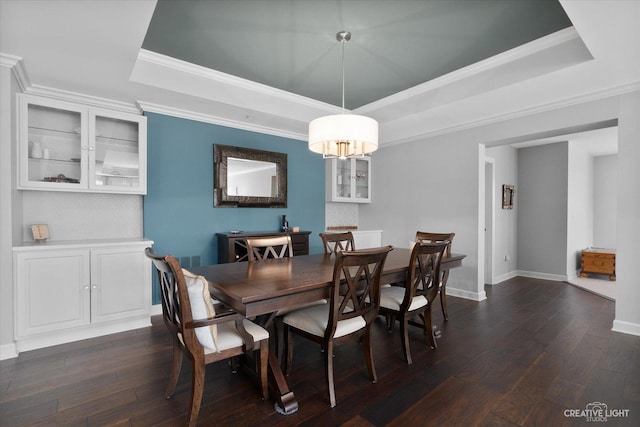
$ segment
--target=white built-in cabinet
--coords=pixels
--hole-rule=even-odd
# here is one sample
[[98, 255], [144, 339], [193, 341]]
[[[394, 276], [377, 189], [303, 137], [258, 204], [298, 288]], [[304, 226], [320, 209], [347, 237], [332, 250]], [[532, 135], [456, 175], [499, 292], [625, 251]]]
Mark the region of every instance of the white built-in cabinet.
[[151, 289], [151, 265], [144, 253], [144, 248], [152, 245], [152, 241], [141, 239], [130, 240], [109, 240], [85, 242], [52, 242], [27, 244], [14, 248], [15, 308], [15, 338], [21, 351], [62, 343], [150, 325]]
[[371, 203], [371, 158], [366, 156], [359, 158], [333, 159], [326, 161], [326, 200], [332, 202]]
[[18, 189], [27, 190], [68, 191], [146, 194], [146, 116], [96, 108], [64, 101], [25, 94], [18, 94]]

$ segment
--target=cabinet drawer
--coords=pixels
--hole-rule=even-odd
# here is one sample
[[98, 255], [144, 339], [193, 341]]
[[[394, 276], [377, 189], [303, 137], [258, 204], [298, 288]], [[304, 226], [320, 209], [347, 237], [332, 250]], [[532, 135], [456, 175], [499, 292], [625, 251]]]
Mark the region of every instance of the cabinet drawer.
[[583, 264], [585, 268], [606, 268], [613, 269], [615, 265], [615, 263], [613, 259], [601, 259], [589, 260], [585, 259]]
[[612, 260], [615, 259], [615, 254], [601, 253], [587, 253], [582, 255], [585, 260], [590, 259], [599, 260], [604, 259], [608, 259]]

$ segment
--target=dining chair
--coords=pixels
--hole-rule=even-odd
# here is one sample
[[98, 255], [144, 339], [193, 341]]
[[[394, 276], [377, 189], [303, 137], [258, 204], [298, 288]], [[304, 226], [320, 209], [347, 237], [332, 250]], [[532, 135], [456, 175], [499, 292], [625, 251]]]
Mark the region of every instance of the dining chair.
[[280, 236], [273, 236], [246, 238], [248, 257], [249, 262], [260, 261], [275, 258], [293, 257], [293, 250], [291, 238], [289, 235], [284, 235]]
[[209, 291], [208, 283], [204, 277], [195, 275], [181, 268], [177, 260], [171, 255], [159, 256], [150, 248], [145, 248], [145, 254], [152, 260], [158, 275], [161, 293], [163, 320], [172, 337], [173, 349], [173, 361], [165, 394], [167, 399], [172, 397], [178, 381], [184, 354], [191, 360], [192, 381], [191, 388], [191, 407], [188, 420], [188, 426], [195, 426], [197, 421], [202, 399], [205, 379], [205, 365], [248, 353], [257, 352], [255, 359], [260, 391], [263, 400], [268, 397], [267, 369], [269, 342], [269, 334], [267, 330], [246, 319], [240, 314], [221, 304], [213, 305]]
[[341, 251], [349, 251], [356, 250], [355, 247], [353, 235], [351, 231], [335, 233], [319, 233], [320, 238], [322, 239], [324, 251], [325, 254], [329, 254]]
[[325, 377], [331, 408], [336, 406], [333, 369], [333, 356], [334, 342], [357, 334], [361, 338], [370, 380], [375, 383], [377, 379], [371, 345], [371, 327], [378, 313], [380, 298], [380, 278], [388, 252], [392, 250], [392, 245], [381, 248], [336, 253], [331, 286], [329, 303], [310, 307], [294, 311], [284, 316], [283, 320], [286, 340], [286, 373], [290, 375], [293, 359], [293, 333], [320, 344], [324, 352]]
[[[424, 232], [418, 231], [416, 233], [415, 242], [431, 243], [435, 243], [447, 241], [449, 242], [445, 251], [445, 256], [450, 256], [451, 252], [451, 245], [456, 233], [442, 233]], [[446, 296], [446, 285], [448, 280], [449, 270], [442, 271], [439, 283], [440, 303], [443, 314], [444, 320], [448, 321], [448, 312]]]
[[[287, 235], [281, 236], [267, 236], [251, 238], [246, 238], [248, 257], [249, 262], [264, 261], [271, 259], [285, 258], [293, 256], [291, 237]], [[282, 317], [292, 311], [302, 308], [319, 304], [327, 304], [327, 299], [321, 299], [313, 302], [300, 304], [278, 310], [273, 317], [274, 340], [273, 344], [279, 360], [283, 361], [284, 338]]]
[[[395, 319], [400, 320], [401, 340], [404, 356], [408, 364], [412, 363], [409, 344], [408, 329], [409, 324], [420, 326], [429, 337], [431, 348], [437, 348], [436, 342], [431, 320], [431, 308], [438, 292], [438, 278], [440, 274], [441, 261], [448, 242], [438, 243], [416, 243], [413, 247], [410, 258], [409, 271], [404, 286], [392, 286], [381, 289], [379, 313], [386, 316], [388, 330], [391, 331]], [[419, 317], [422, 324], [409, 319]]]

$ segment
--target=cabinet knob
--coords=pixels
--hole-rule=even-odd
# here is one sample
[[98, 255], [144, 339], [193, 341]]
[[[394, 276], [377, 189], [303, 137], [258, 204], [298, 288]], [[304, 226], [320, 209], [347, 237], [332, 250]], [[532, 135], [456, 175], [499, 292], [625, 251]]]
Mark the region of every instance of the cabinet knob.
[[97, 285], [93, 285], [92, 288], [93, 289], [97, 289]]
[[87, 150], [87, 146], [82, 146], [82, 148], [81, 146], [82, 150]]
[[84, 289], [85, 290], [89, 290], [90, 289], [89, 286], [85, 286]]
[[95, 148], [91, 146], [87, 149], [89, 149], [89, 151], [93, 151]]

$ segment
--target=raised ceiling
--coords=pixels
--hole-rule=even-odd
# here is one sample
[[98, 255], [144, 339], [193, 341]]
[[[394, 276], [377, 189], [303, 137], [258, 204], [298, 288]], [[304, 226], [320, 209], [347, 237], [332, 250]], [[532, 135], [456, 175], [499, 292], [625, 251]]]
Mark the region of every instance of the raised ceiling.
[[336, 32], [343, 30], [352, 32], [352, 40], [345, 45], [346, 109], [354, 109], [450, 73], [571, 26], [571, 22], [557, 0], [447, 0], [376, 0], [372, 1], [262, 0], [189, 1], [159, 0], [142, 45], [144, 49], [244, 79], [338, 106], [341, 106], [341, 44], [336, 41]]
[[[130, 1], [0, 0], [0, 65], [12, 68], [22, 91], [106, 107], [159, 113], [306, 141], [308, 123], [317, 117], [340, 112], [340, 49], [334, 34], [343, 29], [353, 31], [353, 39], [346, 47], [346, 101], [353, 112], [377, 119], [380, 125], [380, 147], [416, 141], [426, 143], [435, 136], [472, 129], [640, 89], [640, 1], [604, 0], [557, 0], [446, 1], [358, 0], [351, 1], [299, 0], [172, 1], [140, 0]], [[210, 39], [195, 34], [201, 17], [205, 22], [205, 32], [217, 35]], [[478, 129], [478, 142], [499, 143], [494, 137]], [[208, 59], [196, 56], [194, 47], [203, 42]], [[185, 11], [212, 6], [214, 16], [205, 18], [206, 13]], [[159, 20], [165, 8], [179, 5], [179, 10]], [[163, 44], [176, 50], [160, 52]], [[379, 83], [367, 83], [368, 78], [379, 78]], [[457, 49], [456, 55], [441, 58]], [[534, 7], [523, 13], [525, 5]]]

